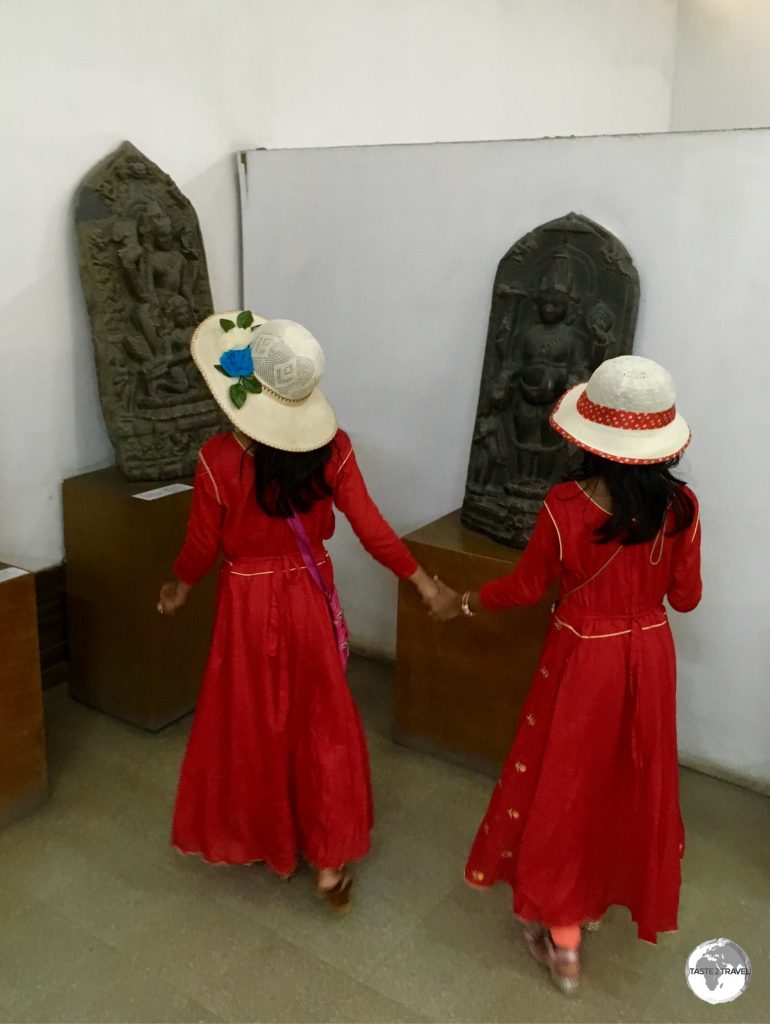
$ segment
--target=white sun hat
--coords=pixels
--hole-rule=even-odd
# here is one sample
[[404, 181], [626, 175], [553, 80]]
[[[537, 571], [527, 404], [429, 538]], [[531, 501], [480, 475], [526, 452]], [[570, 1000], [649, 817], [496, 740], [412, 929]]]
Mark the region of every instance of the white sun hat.
[[680, 455], [690, 443], [691, 433], [686, 420], [677, 412], [675, 385], [669, 372], [658, 363], [644, 357], [627, 355], [605, 361], [595, 370], [588, 383], [575, 386], [565, 394], [554, 409], [550, 421], [555, 430], [579, 447], [613, 461], [632, 464], [651, 464], [671, 461]]
[[285, 319], [267, 320], [248, 310], [214, 314], [203, 321], [194, 332], [190, 343], [192, 357], [219, 405], [236, 428], [252, 439], [277, 449], [299, 452], [315, 450], [332, 440], [338, 429], [334, 411], [317, 386], [325, 370], [325, 359], [320, 345], [313, 335], [299, 324]]

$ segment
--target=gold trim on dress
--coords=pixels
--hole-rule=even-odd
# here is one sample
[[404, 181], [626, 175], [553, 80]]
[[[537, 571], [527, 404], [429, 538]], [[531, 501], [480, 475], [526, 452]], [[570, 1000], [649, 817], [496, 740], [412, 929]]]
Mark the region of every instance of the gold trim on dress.
[[560, 597], [560, 604], [595, 580], [614, 560], [623, 549], [623, 545], [619, 545], [607, 561], [588, 579], [584, 581]]
[[692, 544], [695, 540], [700, 524], [700, 509], [698, 506], [695, 523], [692, 534], [691, 539]]
[[544, 501], [544, 506], [552, 521], [557, 534], [557, 536], [559, 543], [559, 560], [562, 561], [563, 557], [563, 545], [560, 531], [555, 518], [546, 501]]
[[[247, 573], [239, 572], [231, 568], [229, 571], [230, 575], [245, 577], [252, 577], [276, 574], [279, 572], [286, 572], [307, 571], [306, 565], [299, 567], [293, 567], [283, 570], [269, 570], [252, 573]], [[320, 562], [315, 563], [320, 567], [328, 563], [328, 558]], [[226, 560], [227, 566], [232, 566], [232, 563]]]
[[[656, 566], [661, 563], [665, 542], [665, 521], [664, 523], [654, 540], [650, 553], [649, 560], [650, 565]], [[660, 539], [660, 547], [655, 558], [657, 544]]]
[[220, 497], [217, 485], [212, 472], [204, 456], [202, 450], [198, 455], [207, 472], [215, 491], [216, 499], [220, 506], [223, 504]]
[[335, 475], [335, 484], [340, 473], [353, 453], [353, 449], [352, 444], [350, 449], [343, 460], [339, 466]]
[[[611, 633], [587, 635], [582, 634], [569, 624], [555, 617], [555, 621], [558, 628], [564, 627], [568, 629], [580, 639], [598, 639], [609, 638], [631, 634], [633, 629], [629, 629]], [[643, 632], [663, 627], [669, 623], [667, 618], [662, 622], [647, 626], [641, 627]]]
[[250, 455], [253, 459], [253, 452], [250, 447], [246, 447], [241, 440], [238, 433], [237, 429], [232, 431], [232, 435], [238, 444], [246, 454]]
[[599, 504], [596, 500], [592, 498], [589, 494], [578, 481], [575, 481], [579, 489], [589, 501], [593, 504], [599, 509], [606, 515], [611, 515], [612, 513]]

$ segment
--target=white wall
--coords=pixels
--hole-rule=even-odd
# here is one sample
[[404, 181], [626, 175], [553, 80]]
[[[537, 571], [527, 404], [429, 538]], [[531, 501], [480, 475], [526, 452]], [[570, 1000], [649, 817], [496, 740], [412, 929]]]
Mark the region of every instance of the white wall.
[[[602, 224], [623, 240], [635, 260], [643, 287], [635, 350], [668, 365], [678, 383], [679, 406], [690, 421], [695, 438], [682, 470], [701, 496], [703, 516], [705, 599], [697, 613], [674, 618], [680, 661], [681, 749], [685, 758], [722, 773], [770, 786], [770, 687], [770, 598], [767, 592], [764, 524], [770, 502], [770, 480], [763, 472], [770, 421], [766, 384], [770, 371], [770, 325], [765, 278], [770, 250], [770, 204], [766, 201], [770, 130], [626, 137], [248, 153], [244, 199], [244, 258], [246, 297], [251, 307], [268, 316], [294, 316], [317, 333], [329, 356], [325, 390], [353, 438], [372, 491], [397, 530], [407, 532], [461, 505], [479, 385], [493, 279], [498, 261], [516, 239], [537, 225], [575, 209]], [[333, 549], [342, 593], [356, 640], [394, 651], [395, 585], [386, 572], [370, 562], [344, 526]]]
[[88, 327], [75, 262], [72, 199], [78, 182], [94, 164], [127, 137], [171, 174], [197, 207], [206, 243], [215, 302], [224, 308], [238, 303], [238, 221], [233, 152], [249, 146], [310, 146], [660, 130], [668, 126], [677, 0], [324, 0], [72, 0], [1, 0], [0, 81], [4, 115], [0, 192], [3, 205], [3, 242], [0, 265], [0, 557], [32, 568], [58, 559], [62, 554], [59, 497], [60, 479], [113, 460], [98, 405]]
[[676, 70], [672, 103], [671, 130], [756, 127], [770, 127], [770, 3], [766, 0], [680, 0]]

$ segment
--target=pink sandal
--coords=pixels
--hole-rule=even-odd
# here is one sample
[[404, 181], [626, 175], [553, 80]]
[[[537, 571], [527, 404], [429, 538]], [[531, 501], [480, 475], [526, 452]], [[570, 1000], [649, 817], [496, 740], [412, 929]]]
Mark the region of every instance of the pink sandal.
[[553, 983], [564, 995], [572, 996], [578, 991], [580, 983], [580, 954], [578, 950], [565, 949], [555, 946], [548, 930], [543, 925], [519, 918], [525, 942], [530, 953], [536, 961], [543, 964], [548, 968]]
[[543, 942], [546, 956], [543, 962], [548, 967], [552, 981], [556, 988], [568, 997], [576, 994], [580, 985], [581, 967], [579, 950], [566, 949], [555, 946], [549, 933], [546, 933]]
[[539, 962], [545, 962], [544, 957], [545, 950], [544, 941], [547, 931], [544, 926], [537, 922], [533, 922], [518, 918], [522, 928], [522, 932], [525, 943], [531, 955]]

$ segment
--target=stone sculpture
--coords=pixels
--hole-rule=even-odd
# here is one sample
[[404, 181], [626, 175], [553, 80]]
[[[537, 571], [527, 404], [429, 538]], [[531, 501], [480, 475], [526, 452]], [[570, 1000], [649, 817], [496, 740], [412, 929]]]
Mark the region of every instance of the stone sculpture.
[[107, 427], [123, 475], [130, 480], [166, 480], [190, 475], [194, 470], [200, 445], [223, 426], [223, 417], [190, 358], [188, 345], [194, 325], [213, 311], [203, 243], [195, 210], [168, 176], [127, 141], [89, 173], [77, 193], [76, 222], [81, 280], [90, 317], [101, 403]]
[[525, 547], [548, 489], [562, 478], [566, 467], [567, 444], [549, 426], [549, 417], [556, 401], [569, 386], [586, 380], [602, 360], [631, 352], [639, 299], [638, 274], [626, 249], [613, 235], [584, 216], [573, 213], [539, 227], [518, 241], [500, 261], [495, 279], [478, 408], [462, 517], [463, 524], [508, 546]]

